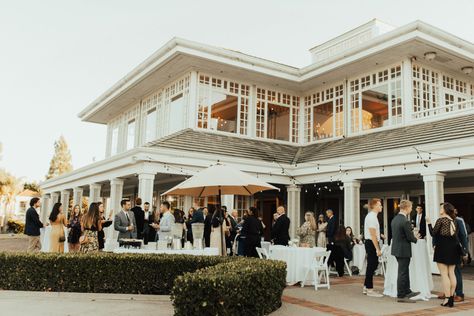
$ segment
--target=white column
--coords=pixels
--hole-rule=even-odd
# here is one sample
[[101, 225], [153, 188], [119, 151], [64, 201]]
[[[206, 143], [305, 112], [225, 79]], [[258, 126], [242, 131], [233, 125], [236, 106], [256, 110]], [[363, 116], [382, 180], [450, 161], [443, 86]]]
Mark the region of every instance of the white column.
[[61, 202], [63, 209], [63, 213], [66, 217], [66, 219], [68, 218], [69, 204], [70, 194], [69, 190], [62, 190], [61, 193]]
[[296, 232], [297, 228], [301, 225], [301, 205], [300, 200], [301, 190], [301, 186], [293, 184], [288, 186], [287, 187], [287, 215], [290, 220], [290, 238], [296, 238]]
[[101, 185], [97, 183], [93, 183], [89, 185], [89, 205], [94, 202], [99, 202], [101, 198], [102, 197], [100, 197]]
[[192, 70], [190, 74], [189, 91], [189, 97], [188, 112], [187, 110], [188, 116], [188, 120], [187, 127], [189, 128], [193, 128], [197, 127], [196, 125], [197, 119], [198, 97], [198, 75], [197, 71]]
[[153, 198], [154, 182], [155, 174], [147, 173], [142, 173], [138, 175], [139, 182], [138, 187], [138, 197], [140, 197], [141, 198], [143, 203], [148, 202], [152, 205]]
[[60, 193], [58, 192], [53, 192], [50, 194], [51, 198], [51, 210], [53, 206], [53, 205], [58, 202], [59, 202]]
[[[423, 174], [424, 187], [425, 195], [425, 208], [426, 216], [431, 219], [432, 225], [434, 225], [436, 221], [439, 216], [440, 204], [444, 202], [444, 180], [445, 174], [438, 172], [432, 172]], [[426, 238], [428, 251], [432, 259], [433, 253], [432, 240], [431, 235], [427, 232]], [[439, 273], [436, 265], [432, 262], [431, 266], [432, 270], [432, 273]]]
[[188, 211], [193, 205], [193, 197], [191, 196], [184, 196], [183, 209], [187, 217]]
[[83, 192], [83, 188], [79, 187], [75, 187], [73, 190], [73, 205], [77, 205], [76, 204], [80, 206], [81, 209], [82, 207], [82, 202]]
[[230, 212], [234, 207], [234, 195], [222, 195], [222, 205], [227, 207], [227, 211]]
[[359, 236], [360, 232], [360, 192], [361, 182], [357, 180], [349, 180], [344, 182], [344, 226], [351, 226], [353, 230], [355, 236]]
[[[111, 210], [113, 210], [113, 218], [121, 209], [120, 203], [122, 199], [123, 192], [124, 180], [120, 179], [112, 179], [110, 182], [110, 202], [106, 211], [107, 217]], [[113, 224], [107, 228], [105, 232], [105, 237], [106, 239], [104, 247], [104, 251], [113, 251], [116, 247], [118, 245], [117, 240], [118, 232], [114, 230]]]
[[256, 137], [256, 110], [257, 94], [257, 90], [256, 85], [252, 85], [250, 88], [249, 104], [248, 111], [247, 131], [247, 135], [251, 137]]
[[49, 194], [43, 194], [41, 199], [40, 218], [40, 219], [42, 223], [46, 223], [48, 217], [51, 209], [51, 195]]

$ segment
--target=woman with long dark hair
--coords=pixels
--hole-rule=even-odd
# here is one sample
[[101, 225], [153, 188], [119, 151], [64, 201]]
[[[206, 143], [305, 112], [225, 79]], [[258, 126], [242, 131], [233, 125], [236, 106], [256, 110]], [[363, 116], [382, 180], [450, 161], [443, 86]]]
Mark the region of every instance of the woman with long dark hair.
[[442, 203], [439, 216], [433, 229], [430, 218], [426, 218], [426, 222], [428, 225], [429, 231], [434, 241], [434, 255], [433, 259], [436, 263], [440, 272], [445, 296], [445, 301], [440, 305], [448, 307], [453, 307], [454, 299], [454, 294], [456, 286], [456, 279], [454, 271], [456, 264], [460, 264], [461, 260], [461, 253], [459, 247], [459, 242], [457, 238], [457, 227], [455, 219], [456, 218], [454, 205], [447, 203]]
[[69, 252], [78, 252], [80, 248], [79, 237], [80, 239], [81, 233], [81, 224], [80, 222], [82, 214], [81, 215], [81, 210], [79, 205], [75, 205], [70, 215], [70, 219], [68, 224], [68, 228], [70, 228], [69, 234], [68, 237], [68, 242]]
[[80, 252], [84, 253], [95, 252], [99, 251], [98, 235], [98, 231], [101, 230], [101, 222], [99, 218], [99, 205], [96, 203], [91, 203], [88, 210], [81, 220], [82, 235], [80, 239], [81, 246], [80, 247]]
[[244, 255], [248, 257], [259, 257], [255, 247], [261, 247], [261, 237], [263, 233], [263, 229], [261, 221], [258, 218], [257, 209], [254, 207], [250, 207], [248, 211], [248, 216], [244, 220], [242, 229], [241, 233], [245, 238], [244, 251]]
[[99, 250], [103, 249], [105, 245], [105, 235], [104, 228], [109, 227], [112, 223], [112, 222], [109, 217], [108, 221], [105, 216], [105, 210], [104, 206], [102, 202], [97, 202], [97, 203], [99, 210], [99, 218], [101, 225], [100, 224], [101, 228], [98, 232], [98, 238]]
[[210, 248], [219, 248], [219, 255], [226, 255], [227, 253], [224, 235], [228, 230], [223, 214], [222, 210], [219, 206], [214, 212], [211, 221], [211, 225]]
[[67, 225], [65, 217], [62, 212], [63, 208], [61, 203], [55, 203], [51, 212], [49, 219], [51, 225], [50, 242], [50, 252], [63, 253], [64, 251], [65, 234], [64, 229]]

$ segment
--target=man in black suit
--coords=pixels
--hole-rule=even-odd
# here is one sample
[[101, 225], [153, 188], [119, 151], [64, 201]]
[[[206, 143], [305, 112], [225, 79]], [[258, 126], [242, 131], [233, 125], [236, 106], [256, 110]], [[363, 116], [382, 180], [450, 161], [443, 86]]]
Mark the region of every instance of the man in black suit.
[[422, 205], [418, 204], [416, 208], [416, 213], [411, 219], [413, 227], [417, 228], [420, 235], [420, 238], [423, 239], [426, 237], [426, 216], [423, 209]]
[[412, 254], [411, 247], [411, 243], [416, 243], [419, 235], [415, 236], [412, 230], [410, 222], [408, 221], [408, 217], [412, 209], [412, 203], [407, 200], [402, 200], [400, 203], [400, 211], [393, 219], [391, 223], [392, 235], [391, 254], [396, 257], [398, 264], [397, 293], [398, 302], [416, 302], [409, 299], [419, 294], [419, 292], [412, 292], [410, 288], [409, 271], [409, 266]]
[[28, 245], [27, 252], [38, 252], [41, 250], [40, 233], [40, 228], [44, 227], [43, 223], [40, 221], [39, 216], [37, 209], [41, 207], [41, 203], [40, 199], [35, 197], [30, 200], [30, 208], [27, 210], [25, 218], [25, 225], [24, 234], [28, 235]]
[[145, 214], [141, 206], [142, 202], [142, 198], [137, 198], [135, 201], [135, 206], [130, 210], [133, 212], [135, 219], [137, 227], [136, 226], [137, 232], [137, 239], [143, 239], [144, 223], [144, 218]]
[[333, 210], [329, 209], [326, 211], [326, 215], [328, 219], [327, 229], [326, 236], [329, 244], [334, 242], [334, 238], [336, 231], [337, 227], [337, 223], [336, 218], [334, 215], [334, 214]]
[[206, 247], [210, 247], [210, 238], [212, 227], [211, 228], [212, 220], [212, 214], [216, 208], [212, 207], [211, 210], [213, 212], [209, 212], [209, 208], [204, 208], [202, 212], [204, 215], [204, 237], [205, 245]]
[[290, 239], [289, 235], [290, 219], [287, 217], [284, 206], [280, 206], [276, 209], [279, 216], [276, 221], [272, 228], [271, 235], [272, 240], [275, 245], [283, 245], [287, 246]]

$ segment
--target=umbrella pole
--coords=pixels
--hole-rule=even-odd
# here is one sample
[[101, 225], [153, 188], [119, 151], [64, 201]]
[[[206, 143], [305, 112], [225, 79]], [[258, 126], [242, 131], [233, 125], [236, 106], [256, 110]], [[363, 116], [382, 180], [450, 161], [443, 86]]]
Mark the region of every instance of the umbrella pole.
[[220, 214], [222, 217], [222, 221], [220, 226], [221, 234], [221, 249], [222, 253], [221, 254], [222, 256], [226, 255], [226, 252], [224, 251], [225, 247], [225, 240], [223, 226], [224, 220], [224, 216], [222, 212], [222, 204], [221, 193], [221, 189], [219, 186], [218, 205], [218, 209], [221, 214]]

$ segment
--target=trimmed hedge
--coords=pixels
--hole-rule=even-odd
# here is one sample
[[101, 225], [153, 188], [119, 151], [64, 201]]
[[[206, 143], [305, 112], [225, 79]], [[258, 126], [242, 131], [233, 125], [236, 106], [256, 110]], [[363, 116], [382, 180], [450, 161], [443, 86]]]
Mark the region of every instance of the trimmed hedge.
[[40, 253], [36, 254], [18, 253], [0, 253], [0, 289], [9, 290], [70, 292], [103, 293], [154, 294], [169, 295], [175, 279], [186, 272], [193, 272], [199, 269], [216, 265], [231, 260], [225, 257], [207, 256], [166, 255], [110, 254], [106, 253], [90, 254], [58, 254]]
[[286, 266], [285, 262], [247, 258], [239, 258], [230, 262], [223, 263], [180, 276], [175, 280], [171, 295], [176, 315], [180, 316], [189, 315], [266, 315], [281, 307], [281, 297], [286, 284]]

